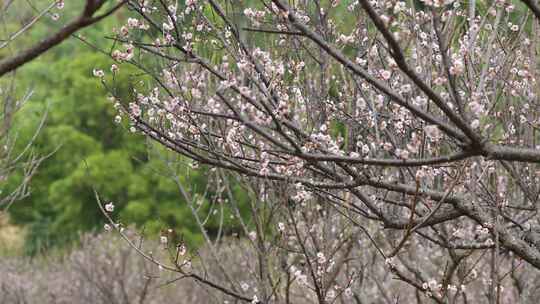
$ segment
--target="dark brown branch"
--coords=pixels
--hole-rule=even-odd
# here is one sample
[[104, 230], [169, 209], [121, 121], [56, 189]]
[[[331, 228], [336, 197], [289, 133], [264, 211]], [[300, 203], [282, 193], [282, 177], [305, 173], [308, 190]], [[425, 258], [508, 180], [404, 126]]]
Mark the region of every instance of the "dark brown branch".
[[305, 35], [301, 32], [283, 31], [278, 30], [266, 29], [252, 28], [244, 27], [243, 30], [251, 32], [257, 32], [271, 34], [286, 35], [299, 36], [303, 36]]
[[306, 159], [321, 161], [327, 161], [340, 162], [354, 164], [358, 164], [382, 166], [403, 167], [418, 167], [428, 165], [433, 165], [450, 163], [466, 159], [473, 156], [480, 155], [476, 152], [470, 151], [469, 151], [455, 153], [450, 155], [430, 158], [416, 159], [389, 159], [369, 158], [365, 158], [345, 156], [308, 153], [303, 153], [296, 156]]
[[517, 147], [518, 148], [508, 146], [498, 145], [488, 145], [485, 149], [485, 156], [489, 159], [496, 160], [500, 160], [524, 162], [533, 163], [540, 163], [540, 150], [538, 149], [527, 148]]
[[529, 7], [539, 21], [540, 21], [540, 6], [539, 4], [534, 2], [534, 0], [521, 0], [523, 3]]
[[13, 57], [0, 61], [0, 77], [18, 68], [36, 58], [48, 50], [59, 44], [77, 31], [83, 28], [93, 24], [112, 14], [123, 5], [125, 1], [119, 3], [105, 13], [94, 17], [93, 16], [106, 0], [87, 0], [87, 3], [83, 12], [80, 16], [65, 26], [54, 34], [28, 49], [21, 52]]

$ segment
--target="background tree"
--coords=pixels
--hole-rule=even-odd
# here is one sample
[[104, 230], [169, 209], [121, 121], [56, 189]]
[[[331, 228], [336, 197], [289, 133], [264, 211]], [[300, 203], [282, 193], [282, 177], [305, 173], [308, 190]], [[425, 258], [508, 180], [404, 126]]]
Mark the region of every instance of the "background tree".
[[[75, 42], [64, 45], [47, 56], [58, 57], [53, 64], [49, 61], [30, 63], [20, 75], [30, 81], [18, 81], [24, 88], [33, 84], [35, 93], [30, 100], [36, 102], [24, 108], [16, 125], [23, 141], [32, 136], [40, 114], [47, 106], [50, 110], [46, 128], [34, 142], [33, 149], [41, 155], [50, 155], [32, 181], [32, 195], [10, 208], [12, 223], [27, 227], [26, 246], [27, 253], [34, 254], [51, 246], [64, 244], [79, 238], [80, 231], [90, 231], [103, 226], [103, 220], [95, 206], [95, 199], [91, 190], [94, 186], [109, 200], [117, 203], [116, 211], [120, 214], [123, 221], [144, 226], [148, 234], [156, 235], [161, 229], [174, 228], [184, 235], [185, 240], [194, 245], [201, 240], [184, 200], [180, 199], [177, 186], [170, 176], [173, 172], [181, 177], [182, 182], [193, 195], [207, 191], [204, 171], [193, 172], [184, 158], [168, 155], [160, 148], [145, 142], [144, 138], [130, 135], [129, 130], [112, 126], [116, 114], [103, 92], [99, 90], [99, 81], [91, 75], [94, 65], [106, 66], [106, 58], [101, 54], [96, 54], [85, 45]], [[104, 28], [98, 27], [84, 33], [87, 39], [102, 32]], [[128, 67], [115, 81], [119, 83], [127, 83]], [[76, 52], [81, 55], [78, 59], [62, 58], [62, 53]], [[50, 72], [65, 68], [65, 73], [54, 79], [49, 77]], [[22, 175], [15, 175], [9, 184], [15, 186]]]
[[[163, 150], [140, 137], [130, 136], [120, 128], [113, 127], [109, 122], [118, 118], [92, 74], [95, 67], [107, 67], [106, 56], [96, 51], [96, 46], [107, 48], [112, 44], [101, 39], [105, 31], [124, 18], [119, 14], [83, 30], [39, 59], [29, 63], [24, 68], [1, 79], [12, 86], [4, 109], [9, 110], [15, 103], [14, 96], [24, 96], [29, 102], [20, 112], [16, 119], [10, 114], [4, 126], [16, 135], [17, 143], [10, 143], [15, 136], [8, 137], [10, 158], [14, 159], [21, 153], [31, 154], [29, 165], [19, 172], [10, 172], [9, 178], [2, 181], [3, 190], [15, 193], [4, 200], [18, 198], [20, 203], [9, 207], [10, 222], [24, 228], [25, 252], [33, 255], [54, 247], [64, 246], [78, 240], [81, 232], [94, 230], [103, 226], [103, 220], [95, 207], [95, 202], [91, 187], [98, 187], [108, 200], [118, 202], [116, 211], [125, 222], [137, 224], [150, 234], [155, 235], [162, 229], [175, 228], [188, 244], [194, 245], [200, 243], [202, 237], [198, 232], [189, 207], [178, 196], [178, 185], [169, 175], [174, 174], [182, 185], [202, 202], [208, 199], [201, 195], [208, 191], [203, 171], [193, 172], [184, 158], [165, 154]], [[2, 42], [3, 63], [20, 55], [17, 51], [35, 43], [51, 33], [51, 29], [77, 18], [81, 11], [85, 9], [84, 3], [64, 3], [60, 1], [39, 1], [33, 2], [4, 3], [6, 37]], [[114, 81], [118, 84], [129, 84], [128, 75], [136, 70], [124, 66], [123, 71]], [[104, 3], [102, 10], [106, 14], [117, 8], [117, 3]], [[38, 159], [35, 155], [49, 156], [37, 172]], [[37, 137], [35, 130], [46, 124], [46, 128]], [[127, 95], [129, 87], [121, 87], [118, 92]], [[36, 173], [31, 186], [27, 184], [28, 178]], [[207, 212], [205, 203], [200, 212]], [[216, 221], [211, 221], [211, 227], [216, 227]], [[210, 233], [217, 233], [217, 228], [212, 228]], [[224, 216], [225, 222], [230, 220], [228, 216]], [[12, 164], [4, 168], [13, 169]], [[47, 117], [41, 116], [48, 111]]]
[[[69, 15], [64, 17], [64, 1], [54, 1], [42, 1], [21, 3], [13, 1], [3, 1], [0, 6], [0, 19], [2, 23], [2, 30], [0, 38], [0, 76], [4, 76], [0, 80], [1, 109], [0, 116], [2, 126], [0, 132], [0, 143], [2, 147], [0, 154], [0, 207], [5, 211], [17, 200], [29, 197], [29, 182], [36, 172], [39, 165], [49, 155], [36, 153], [34, 146], [37, 137], [45, 123], [47, 116], [46, 107], [42, 107], [42, 113], [27, 118], [27, 123], [32, 119], [36, 119], [32, 124], [34, 128], [22, 136], [16, 121], [15, 115], [32, 96], [34, 92], [30, 87], [23, 88], [20, 84], [20, 79], [13, 71], [60, 43], [78, 30], [99, 21], [119, 8], [123, 3], [114, 4], [102, 15], [97, 16], [97, 12], [108, 1], [88, 1], [74, 8], [83, 12], [71, 22], [63, 22]], [[50, 36], [50, 29], [59, 25], [63, 27], [56, 33]], [[74, 9], [71, 4], [69, 12]], [[39, 43], [33, 42], [40, 39]]]

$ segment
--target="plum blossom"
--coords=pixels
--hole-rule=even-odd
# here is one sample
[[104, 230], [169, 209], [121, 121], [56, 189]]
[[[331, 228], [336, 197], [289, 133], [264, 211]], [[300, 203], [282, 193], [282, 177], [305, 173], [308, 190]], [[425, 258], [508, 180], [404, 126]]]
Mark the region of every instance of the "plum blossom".
[[137, 28], [139, 25], [139, 20], [135, 18], [128, 18], [127, 23], [130, 28]]
[[139, 117], [141, 114], [141, 110], [138, 104], [133, 102], [132, 101], [129, 105], [130, 110], [131, 114], [135, 116], [135, 117]]
[[114, 202], [110, 202], [105, 205], [105, 210], [108, 212], [113, 212], [115, 207], [113, 203]]
[[104, 230], [108, 232], [112, 230], [112, 226], [108, 224], [104, 224]]
[[429, 126], [425, 126], [424, 129], [426, 135], [430, 140], [435, 141], [439, 141], [442, 137], [442, 135], [438, 126], [436, 125], [427, 125]]
[[326, 262], [326, 258], [324, 254], [325, 253], [319, 252], [317, 254], [317, 262], [320, 264], [324, 264]]
[[387, 70], [380, 70], [379, 73], [380, 77], [384, 80], [389, 80], [391, 76], [391, 72]]
[[162, 244], [166, 244], [168, 243], [168, 239], [167, 236], [162, 236], [164, 235], [160, 236], [160, 243]]
[[93, 69], [93, 76], [100, 78], [103, 78], [105, 75], [103, 71], [104, 70], [98, 69]]

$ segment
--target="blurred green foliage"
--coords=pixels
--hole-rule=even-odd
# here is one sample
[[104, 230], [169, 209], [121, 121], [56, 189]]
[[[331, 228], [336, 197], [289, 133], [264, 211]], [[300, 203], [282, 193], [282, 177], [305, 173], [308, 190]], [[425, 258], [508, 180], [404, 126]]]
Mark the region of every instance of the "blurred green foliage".
[[[210, 214], [206, 225], [211, 236], [216, 232], [220, 219], [230, 226], [231, 216], [227, 211], [221, 212], [207, 200], [213, 196], [211, 191], [204, 196], [207, 181], [205, 169], [191, 170], [186, 160], [149, 143], [142, 136], [129, 133], [127, 123], [114, 124], [116, 112], [99, 80], [92, 75], [93, 68], [98, 68], [108, 72], [112, 61], [103, 54], [75, 39], [71, 39], [18, 71], [17, 86], [20, 94], [32, 90], [33, 94], [29, 102], [17, 115], [15, 124], [18, 134], [19, 150], [32, 137], [44, 113], [48, 111], [46, 123], [33, 148], [40, 155], [51, 154], [42, 164], [31, 182], [31, 195], [8, 209], [13, 223], [27, 228], [25, 247], [26, 253], [32, 255], [54, 247], [64, 246], [78, 240], [81, 232], [103, 229], [104, 217], [100, 213], [92, 189], [94, 188], [106, 202], [113, 201], [116, 207], [112, 217], [127, 225], [135, 223], [144, 230], [147, 235], [157, 237], [161, 230], [172, 228], [191, 246], [201, 242], [202, 236], [189, 206], [180, 193], [177, 185], [167, 173], [174, 172], [179, 175], [182, 183], [200, 204], [197, 211], [203, 220]], [[85, 38], [98, 44], [99, 48], [108, 49], [110, 44], [103, 36], [119, 23], [117, 19], [111, 18], [82, 32]], [[114, 81], [127, 88], [133, 80], [129, 77], [137, 70], [122, 64], [120, 73]], [[42, 34], [42, 29], [30, 33], [34, 37], [25, 37], [25, 41], [36, 41]], [[23, 176], [14, 176], [7, 182], [14, 187]], [[165, 167], [164, 158], [174, 161], [170, 167]]]

